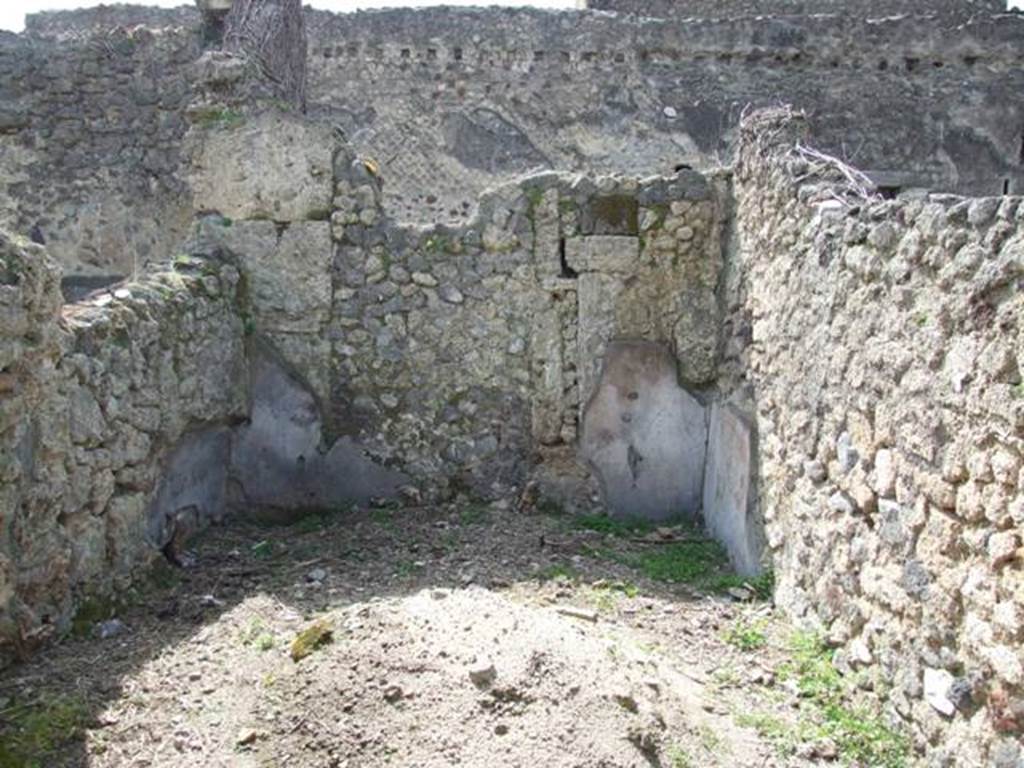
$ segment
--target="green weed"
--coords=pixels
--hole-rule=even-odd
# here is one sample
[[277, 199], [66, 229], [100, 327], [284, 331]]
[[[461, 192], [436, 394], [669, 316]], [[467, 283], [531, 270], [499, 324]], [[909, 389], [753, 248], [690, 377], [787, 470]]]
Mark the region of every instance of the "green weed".
[[208, 128], [220, 128], [224, 129], [237, 127], [244, 122], [244, 115], [240, 112], [236, 110], [228, 108], [207, 108], [198, 111], [194, 117], [194, 121], [199, 125]]
[[752, 651], [762, 647], [766, 644], [765, 621], [750, 622], [745, 619], [739, 619], [724, 633], [723, 638], [726, 642], [743, 651]]
[[272, 649], [276, 643], [274, 636], [268, 629], [260, 618], [257, 617], [251, 620], [247, 628], [242, 631], [240, 635], [241, 644], [246, 647], [252, 646], [261, 651], [267, 651]]
[[84, 701], [77, 696], [70, 695], [43, 698], [30, 704], [14, 704], [0, 711], [0, 768], [43, 768], [57, 763], [55, 753], [82, 737], [82, 733], [90, 721], [89, 710]]
[[654, 580], [675, 583], [706, 585], [717, 572], [727, 564], [727, 558], [720, 545], [710, 540], [701, 539], [680, 542], [661, 546], [632, 557], [633, 564], [648, 577]]
[[[790, 733], [781, 732], [773, 725], [775, 741], [783, 748], [791, 748], [794, 743], [830, 740], [836, 745], [840, 757], [845, 763], [883, 768], [902, 768], [906, 765], [909, 751], [909, 742], [905, 735], [890, 728], [873, 707], [849, 702], [855, 691], [850, 682], [842, 677], [833, 665], [834, 653], [817, 634], [800, 632], [793, 635], [790, 642], [791, 659], [778, 670], [781, 679], [793, 679], [802, 698], [800, 721]], [[763, 721], [760, 727], [768, 727], [768, 721]]]
[[670, 746], [666, 752], [669, 768], [694, 768], [695, 764], [687, 751], [677, 746]]
[[535, 577], [539, 582], [545, 582], [560, 579], [574, 581], [579, 578], [579, 573], [573, 566], [560, 563], [556, 563], [540, 570], [536, 572]]
[[488, 516], [488, 510], [487, 506], [481, 503], [471, 503], [464, 507], [459, 512], [460, 522], [465, 525], [478, 524], [485, 522]]

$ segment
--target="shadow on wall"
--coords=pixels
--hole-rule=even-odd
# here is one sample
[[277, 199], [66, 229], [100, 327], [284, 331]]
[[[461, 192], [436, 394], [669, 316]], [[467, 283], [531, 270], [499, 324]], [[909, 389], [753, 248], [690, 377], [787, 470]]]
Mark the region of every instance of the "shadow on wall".
[[229, 505], [241, 513], [284, 522], [309, 511], [337, 509], [354, 503], [365, 504], [373, 497], [394, 497], [409, 480], [407, 476], [374, 463], [350, 437], [342, 437], [329, 446], [324, 446], [320, 410], [311, 392], [278, 361], [267, 346], [259, 346], [251, 363], [251, 416], [249, 422], [237, 428], [232, 435]]
[[584, 412], [581, 454], [597, 472], [607, 508], [612, 516], [660, 521], [683, 515], [694, 520], [701, 509], [707, 529], [727, 550], [735, 568], [743, 575], [760, 574], [766, 537], [757, 510], [754, 465], [756, 445], [751, 424], [734, 405], [715, 403], [707, 408], [678, 384], [677, 362], [665, 345], [646, 341], [619, 341], [609, 344], [600, 381]]
[[365, 504], [374, 497], [394, 498], [408, 477], [376, 464], [347, 436], [325, 447], [320, 410], [311, 391], [289, 372], [269, 346], [257, 342], [250, 361], [250, 417], [245, 423], [232, 427], [218, 427], [195, 432], [184, 439], [173, 454], [149, 514], [147, 532], [150, 542], [160, 550], [212, 523], [221, 523], [228, 512], [273, 523], [291, 522], [310, 512], [342, 509], [353, 504]]

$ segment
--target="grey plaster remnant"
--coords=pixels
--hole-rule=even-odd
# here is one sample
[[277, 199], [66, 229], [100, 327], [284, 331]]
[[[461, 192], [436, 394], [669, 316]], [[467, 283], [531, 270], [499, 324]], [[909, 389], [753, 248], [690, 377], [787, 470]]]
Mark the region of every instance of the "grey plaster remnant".
[[408, 479], [404, 474], [376, 465], [351, 438], [344, 437], [328, 447], [323, 444], [321, 415], [314, 397], [267, 352], [258, 351], [252, 361], [252, 404], [249, 422], [237, 428], [232, 437], [231, 468], [231, 503], [242, 513], [285, 522], [310, 511], [335, 510], [356, 503], [366, 504], [371, 497], [394, 497]]
[[227, 471], [230, 447], [230, 432], [228, 427], [216, 427], [188, 435], [181, 440], [169, 459], [157, 492], [147, 517], [147, 536], [149, 543], [158, 549], [165, 547], [174, 535], [176, 526], [186, 525], [194, 532], [224, 518], [225, 510]]
[[725, 547], [736, 570], [744, 576], [756, 576], [763, 571], [762, 558], [766, 542], [762, 522], [758, 517], [755, 488], [756, 466], [756, 441], [752, 422], [731, 405], [715, 402], [710, 409], [708, 443], [703, 492], [703, 513], [708, 531]]
[[612, 515], [619, 517], [663, 520], [681, 516], [694, 516], [700, 507], [707, 434], [705, 407], [677, 384], [676, 361], [662, 344], [640, 341], [616, 341], [608, 345], [603, 372], [594, 395], [585, 410], [580, 454], [593, 466], [600, 478], [605, 503]]

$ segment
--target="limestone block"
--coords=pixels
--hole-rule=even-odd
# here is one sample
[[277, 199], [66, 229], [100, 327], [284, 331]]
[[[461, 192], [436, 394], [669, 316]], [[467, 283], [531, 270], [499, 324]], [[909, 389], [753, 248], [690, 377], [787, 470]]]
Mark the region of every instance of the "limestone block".
[[562, 341], [562, 330], [559, 315], [549, 299], [544, 311], [538, 312], [534, 319], [531, 341], [532, 368], [532, 434], [535, 441], [543, 445], [549, 445], [558, 442], [562, 424], [562, 404], [564, 388]]
[[223, 242], [235, 253], [249, 288], [249, 298], [260, 330], [317, 333], [327, 320], [331, 306], [331, 281], [329, 272], [332, 255], [329, 223], [325, 222], [297, 222], [287, 227], [279, 237], [274, 223], [265, 221], [236, 222], [222, 234]]
[[193, 194], [193, 205], [196, 210], [218, 212], [232, 219], [267, 219], [279, 222], [293, 222], [308, 219], [328, 219], [333, 193], [332, 158], [335, 142], [330, 126], [308, 121], [295, 115], [269, 112], [258, 116], [246, 116], [239, 126], [196, 131], [192, 136], [192, 163], [189, 179]]
[[125, 573], [133, 566], [144, 561], [143, 551], [147, 548], [145, 542], [146, 512], [146, 500], [144, 494], [135, 494], [116, 496], [111, 500], [106, 513], [107, 524], [106, 535], [106, 544], [114, 572]]
[[623, 281], [613, 276], [594, 273], [580, 274], [578, 282], [578, 359], [577, 363], [581, 410], [590, 398], [600, 375], [606, 344], [617, 335], [615, 309], [619, 298], [626, 289]]
[[584, 413], [581, 453], [599, 475], [606, 505], [614, 516], [661, 520], [684, 515], [693, 516], [700, 507], [707, 434], [705, 408], [677, 384], [676, 361], [664, 346], [651, 342], [622, 341], [609, 344], [603, 372], [597, 388]]
[[706, 524], [711, 535], [724, 545], [736, 570], [743, 575], [754, 576], [762, 572], [762, 556], [765, 545], [763, 523], [758, 516], [756, 504], [755, 479], [756, 441], [751, 423], [731, 404], [714, 403], [710, 410], [707, 455], [703, 492], [703, 510]]
[[639, 263], [639, 238], [626, 236], [586, 236], [566, 239], [566, 260], [569, 267], [578, 272], [597, 272], [629, 274], [636, 270]]

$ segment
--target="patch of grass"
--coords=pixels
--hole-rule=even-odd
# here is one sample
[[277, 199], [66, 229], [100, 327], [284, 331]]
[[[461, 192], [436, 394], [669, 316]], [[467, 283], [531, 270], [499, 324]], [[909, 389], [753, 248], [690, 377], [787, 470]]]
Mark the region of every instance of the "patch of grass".
[[716, 669], [712, 675], [712, 681], [716, 688], [720, 689], [739, 686], [741, 679], [737, 670], [732, 666], [726, 666]]
[[539, 205], [545, 193], [545, 189], [541, 187], [532, 187], [525, 190], [525, 195], [528, 201], [531, 212]]
[[537, 508], [538, 512], [544, 515], [552, 517], [565, 517], [566, 511], [560, 503], [548, 497], [541, 497], [537, 504]]
[[320, 531], [328, 527], [329, 521], [325, 515], [314, 513], [301, 518], [290, 527], [297, 532], [303, 534], [314, 533]]
[[795, 632], [789, 640], [791, 659], [780, 668], [779, 673], [783, 679], [795, 679], [800, 696], [828, 702], [843, 692], [842, 679], [833, 664], [834, 651], [827, 647], [819, 635], [807, 632]]
[[251, 554], [258, 559], [269, 559], [273, 554], [273, 547], [270, 541], [266, 540], [262, 540], [251, 546]]
[[727, 562], [727, 558], [720, 545], [711, 540], [699, 539], [663, 545], [641, 553], [632, 558], [634, 566], [651, 579], [664, 582], [706, 585]]
[[488, 509], [486, 505], [482, 503], [471, 503], [459, 510], [459, 518], [461, 523], [466, 525], [479, 524], [485, 522], [488, 516]]
[[703, 748], [710, 753], [714, 754], [729, 753], [729, 746], [722, 740], [721, 736], [717, 733], [708, 725], [703, 724], [698, 727], [697, 732], [698, 737]]
[[695, 764], [688, 751], [673, 745], [668, 748], [666, 752], [667, 764], [669, 768], [695, 768]]
[[75, 637], [85, 637], [89, 636], [94, 625], [99, 622], [114, 618], [119, 606], [118, 602], [109, 597], [86, 597], [79, 605], [72, 620], [70, 634]]
[[783, 750], [792, 751], [797, 744], [829, 740], [834, 743], [844, 763], [882, 768], [903, 768], [907, 763], [910, 745], [905, 735], [889, 727], [874, 708], [864, 703], [852, 703], [851, 699], [856, 692], [853, 685], [839, 674], [833, 664], [834, 653], [815, 633], [797, 632], [790, 640], [791, 659], [778, 670], [779, 678], [794, 680], [802, 699], [799, 724], [787, 729], [765, 718], [751, 724], [761, 729]]
[[55, 754], [71, 743], [80, 739], [91, 718], [86, 703], [79, 696], [65, 695], [43, 698], [30, 704], [14, 704], [0, 711], [0, 768], [41, 768], [56, 764]]
[[560, 579], [574, 581], [579, 578], [579, 573], [573, 566], [562, 563], [556, 563], [540, 570], [535, 574], [535, 578], [541, 582], [545, 582]]
[[370, 510], [369, 516], [373, 522], [390, 530], [393, 526], [393, 510], [388, 507], [377, 507]]
[[757, 621], [751, 622], [744, 619], [738, 619], [723, 635], [724, 641], [743, 651], [752, 651], [762, 647], [766, 644], [765, 621]]
[[783, 752], [790, 752], [796, 749], [793, 743], [793, 734], [791, 726], [778, 717], [762, 712], [738, 713], [734, 719], [737, 724], [743, 727], [749, 727], [754, 729], [764, 738], [783, 748]]
[[148, 575], [148, 582], [147, 586], [155, 590], [164, 591], [175, 589], [181, 584], [182, 578], [182, 570], [174, 565], [164, 558], [158, 558], [153, 564], [149, 570]]
[[395, 574], [401, 578], [407, 578], [413, 575], [421, 567], [411, 560], [404, 559], [398, 561], [395, 565]]
[[254, 647], [261, 651], [267, 651], [273, 649], [276, 643], [274, 636], [267, 628], [261, 619], [257, 617], [252, 620], [246, 629], [242, 631], [240, 638], [242, 645], [248, 647]]
[[329, 623], [322, 619], [315, 622], [297, 634], [291, 645], [290, 653], [293, 661], [298, 662], [312, 654], [316, 650], [333, 641], [333, 631]]
[[426, 240], [423, 247], [428, 253], [437, 254], [448, 252], [452, 252], [454, 249], [452, 241], [449, 237], [442, 235], [433, 235]]

